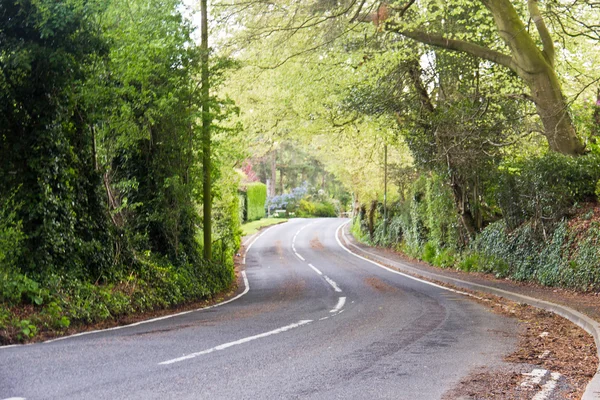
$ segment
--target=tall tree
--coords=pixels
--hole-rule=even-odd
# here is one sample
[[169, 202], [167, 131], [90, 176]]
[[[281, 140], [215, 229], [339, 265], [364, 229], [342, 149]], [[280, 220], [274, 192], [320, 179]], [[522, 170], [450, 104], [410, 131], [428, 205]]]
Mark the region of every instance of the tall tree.
[[212, 258], [212, 220], [211, 165], [211, 126], [210, 107], [209, 66], [208, 27], [208, 19], [207, 0], [201, 0], [201, 42], [202, 60], [201, 75], [202, 97], [202, 145], [203, 155], [202, 159], [203, 169], [203, 215], [204, 257], [209, 260]]
[[0, 2], [0, 198], [17, 190], [15, 203], [22, 204], [19, 213], [27, 239], [20, 263], [21, 269], [33, 272], [45, 272], [57, 268], [83, 274], [101, 269], [108, 261], [104, 221], [106, 216], [103, 210], [98, 175], [94, 168], [92, 135], [86, 126], [88, 119], [81, 105], [81, 82], [86, 79], [86, 65], [95, 54], [105, 54], [106, 47], [92, 22], [97, 3], [85, 0], [50, 1], [46, 0], [9, 0]]
[[535, 104], [544, 127], [544, 133], [552, 150], [569, 155], [576, 155], [584, 153], [584, 145], [577, 135], [569, 113], [569, 108], [555, 69], [555, 54], [554, 41], [538, 5], [538, 0], [527, 0], [529, 18], [534, 22], [542, 46], [539, 46], [535, 36], [528, 30], [516, 7], [508, 0], [480, 0], [490, 13], [500, 36], [508, 48], [508, 54], [481, 43], [449, 37], [442, 32], [430, 32], [405, 21], [410, 14], [410, 8], [414, 7], [415, 1], [400, 4], [392, 3], [382, 5], [376, 14], [369, 19], [382, 23], [385, 19], [385, 29], [422, 43], [450, 50], [462, 52], [508, 68], [520, 77], [530, 90], [529, 96]]

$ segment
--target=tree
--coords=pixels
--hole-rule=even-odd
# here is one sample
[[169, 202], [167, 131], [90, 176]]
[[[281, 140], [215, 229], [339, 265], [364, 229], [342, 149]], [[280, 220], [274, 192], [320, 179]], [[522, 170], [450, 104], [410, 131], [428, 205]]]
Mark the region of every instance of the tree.
[[211, 191], [212, 187], [211, 182], [211, 125], [210, 110], [209, 63], [208, 30], [207, 0], [201, 0], [201, 44], [202, 58], [201, 77], [202, 99], [202, 145], [203, 185], [203, 213], [204, 257], [209, 260], [212, 258], [212, 195]]
[[385, 29], [422, 43], [450, 50], [462, 52], [508, 68], [519, 76], [530, 90], [529, 96], [534, 103], [544, 126], [544, 133], [552, 150], [571, 155], [578, 155], [584, 153], [584, 145], [577, 135], [570, 116], [567, 101], [563, 93], [555, 68], [555, 50], [552, 36], [539, 9], [538, 0], [527, 0], [529, 17], [533, 20], [540, 38], [542, 46], [538, 46], [536, 39], [527, 29], [520, 14], [510, 0], [482, 0], [481, 2], [492, 15], [499, 35], [505, 42], [510, 54], [470, 41], [450, 38], [441, 34], [429, 32], [403, 23], [403, 18], [415, 1], [410, 1], [397, 10], [386, 4], [382, 5], [375, 17], [381, 19], [383, 14], [386, 21]]
[[[598, 41], [597, 14], [592, 5], [580, 0], [566, 4], [559, 1], [547, 2], [542, 13], [537, 0], [528, 0], [526, 8], [509, 0], [482, 0], [478, 2], [466, 2], [462, 0], [416, 2], [412, 0], [386, 2], [348, 0], [336, 3], [320, 0], [298, 3], [282, 1], [274, 3], [256, 2], [239, 4], [245, 15], [238, 20], [246, 29], [242, 40], [268, 40], [279, 45], [279, 61], [270, 65], [278, 65], [297, 57], [331, 48], [333, 43], [360, 29], [355, 27], [362, 22], [374, 22], [378, 31], [396, 33], [407, 39], [404, 43], [407, 47], [416, 42], [472, 55], [486, 63], [502, 66], [519, 76], [530, 92], [522, 95], [534, 103], [544, 128], [543, 132], [551, 149], [566, 154], [575, 155], [585, 152], [585, 147], [577, 133], [569, 111], [569, 104], [560, 81], [570, 77], [555, 60], [558, 53], [562, 59], [573, 49], [572, 43], [589, 47]], [[448, 20], [457, 13], [463, 13], [462, 31], [448, 32]], [[301, 47], [285, 45], [286, 41], [299, 35], [302, 30], [308, 31]], [[555, 40], [561, 41], [559, 51], [555, 50]], [[533, 22], [535, 29], [530, 30], [528, 20]]]
[[86, 0], [48, 1], [10, 1], [0, 3], [0, 197], [14, 193], [14, 204], [22, 204], [17, 218], [22, 221], [26, 240], [19, 264], [23, 271], [38, 273], [59, 269], [81, 274], [98, 271], [108, 264], [110, 247], [106, 229], [102, 195], [99, 189], [99, 174], [94, 170], [92, 134], [87, 128], [89, 120], [82, 103], [81, 84], [87, 77], [86, 66], [94, 56], [106, 54], [106, 45], [91, 17], [101, 9], [96, 2]]

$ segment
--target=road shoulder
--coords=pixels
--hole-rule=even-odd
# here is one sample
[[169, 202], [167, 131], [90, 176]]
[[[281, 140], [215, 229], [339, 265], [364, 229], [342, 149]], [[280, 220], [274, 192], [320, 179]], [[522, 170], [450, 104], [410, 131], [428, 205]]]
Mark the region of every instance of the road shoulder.
[[[339, 238], [350, 251], [361, 256], [406, 274], [464, 291], [470, 292], [485, 293], [485, 297], [493, 295], [519, 303], [523, 303], [552, 312], [566, 318], [591, 334], [593, 338], [587, 338], [593, 347], [594, 359], [588, 358], [585, 363], [592, 366], [597, 373], [587, 386], [583, 399], [600, 399], [600, 374], [598, 374], [598, 353], [597, 346], [600, 339], [600, 326], [598, 322], [600, 311], [600, 297], [593, 295], [584, 295], [557, 289], [540, 287], [533, 285], [501, 280], [482, 274], [467, 274], [460, 271], [445, 270], [412, 260], [389, 249], [376, 248], [367, 246], [356, 241], [349, 232], [347, 224], [341, 231]], [[584, 376], [589, 373], [587, 368], [580, 368], [580, 375]], [[574, 336], [580, 336], [575, 331]]]

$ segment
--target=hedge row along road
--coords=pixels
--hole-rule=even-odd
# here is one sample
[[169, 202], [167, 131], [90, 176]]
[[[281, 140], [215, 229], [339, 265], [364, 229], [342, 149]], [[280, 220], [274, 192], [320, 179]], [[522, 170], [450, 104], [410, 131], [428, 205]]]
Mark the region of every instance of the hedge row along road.
[[236, 300], [218, 307], [117, 330], [99, 332], [52, 342], [0, 349], [0, 399], [15, 397], [29, 399], [200, 399], [280, 399], [285, 398], [343, 399], [382, 398], [431, 400], [438, 398], [476, 367], [497, 366], [516, 346], [516, 329], [514, 320], [493, 313], [464, 295], [386, 271], [346, 252], [336, 240], [336, 232], [344, 220], [338, 219], [297, 220], [267, 229], [253, 244], [246, 257], [247, 293]]

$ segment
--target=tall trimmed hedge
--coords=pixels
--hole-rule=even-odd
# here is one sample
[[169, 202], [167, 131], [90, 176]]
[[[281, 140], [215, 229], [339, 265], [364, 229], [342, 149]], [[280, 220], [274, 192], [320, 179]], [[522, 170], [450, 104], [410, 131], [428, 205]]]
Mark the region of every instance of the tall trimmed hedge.
[[267, 196], [267, 189], [265, 184], [258, 182], [252, 183], [247, 186], [247, 220], [250, 221], [259, 220], [265, 216], [265, 207]]

